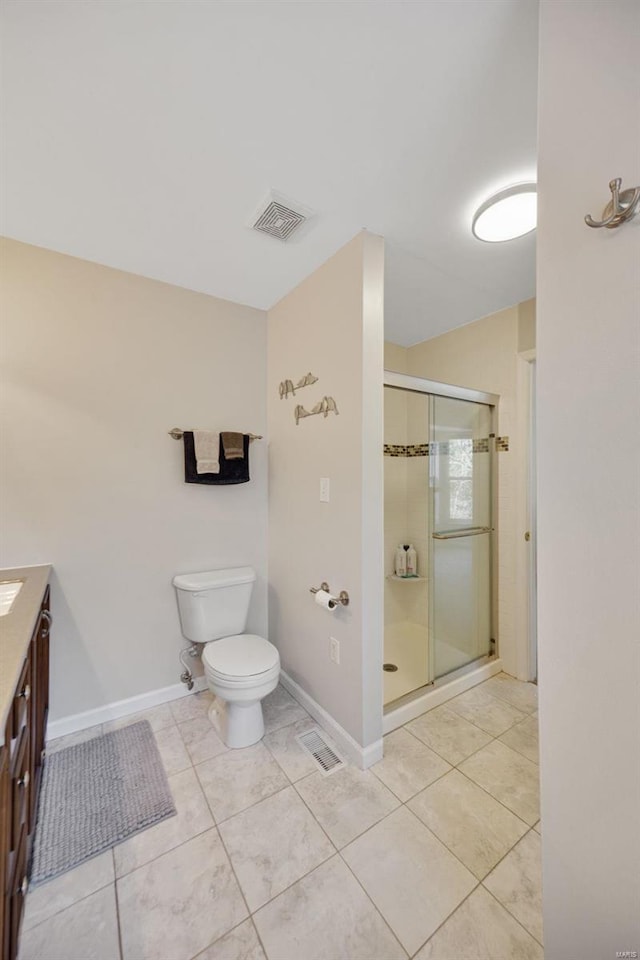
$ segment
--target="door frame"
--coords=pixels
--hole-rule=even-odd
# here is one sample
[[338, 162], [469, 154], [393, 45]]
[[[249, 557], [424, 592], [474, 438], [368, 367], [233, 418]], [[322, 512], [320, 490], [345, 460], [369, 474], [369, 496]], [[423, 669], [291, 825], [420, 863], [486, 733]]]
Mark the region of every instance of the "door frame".
[[[536, 477], [535, 454], [535, 405], [534, 380], [536, 348], [520, 352], [517, 356], [517, 408], [518, 436], [521, 440], [517, 455], [516, 550], [517, 605], [516, 610], [516, 664], [517, 678], [524, 681], [534, 681], [537, 675], [537, 664], [536, 615], [537, 611], [536, 568]], [[524, 540], [527, 530], [530, 534], [530, 541]]]

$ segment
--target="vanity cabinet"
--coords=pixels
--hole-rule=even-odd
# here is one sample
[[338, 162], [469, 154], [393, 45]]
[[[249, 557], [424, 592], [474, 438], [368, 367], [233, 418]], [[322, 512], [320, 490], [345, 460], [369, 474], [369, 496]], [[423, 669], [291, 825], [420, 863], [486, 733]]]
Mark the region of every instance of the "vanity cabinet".
[[37, 816], [37, 804], [45, 752], [45, 741], [49, 694], [49, 631], [51, 620], [49, 605], [49, 589], [48, 585], [41, 602], [34, 631], [25, 649], [24, 660], [8, 711], [0, 754], [0, 917], [2, 960], [14, 960], [17, 954], [20, 925], [28, 883], [30, 858]]

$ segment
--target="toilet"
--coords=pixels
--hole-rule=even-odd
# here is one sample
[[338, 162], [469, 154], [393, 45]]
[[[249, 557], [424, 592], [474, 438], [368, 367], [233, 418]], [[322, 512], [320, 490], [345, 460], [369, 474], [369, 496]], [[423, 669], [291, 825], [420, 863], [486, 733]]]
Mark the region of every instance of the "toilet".
[[210, 711], [210, 718], [229, 748], [242, 748], [258, 742], [265, 734], [261, 700], [277, 687], [280, 671], [280, 660], [277, 648], [263, 637], [244, 633], [251, 594], [256, 577], [253, 568], [244, 566], [174, 576], [173, 583], [176, 591], [182, 635], [190, 642], [204, 645], [202, 659], [208, 686], [216, 698]]

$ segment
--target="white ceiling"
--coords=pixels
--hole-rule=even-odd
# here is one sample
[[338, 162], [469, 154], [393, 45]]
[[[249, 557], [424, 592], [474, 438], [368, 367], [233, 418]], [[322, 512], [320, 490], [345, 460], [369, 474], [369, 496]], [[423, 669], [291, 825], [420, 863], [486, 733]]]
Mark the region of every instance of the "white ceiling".
[[[3, 7], [3, 233], [17, 239], [261, 308], [268, 308], [363, 227], [386, 237], [386, 337], [407, 346], [534, 295], [534, 236], [494, 246], [473, 239], [469, 225], [473, 210], [494, 188], [536, 176], [537, 0], [306, 0], [115, 2], [111, 0], [5, 0]], [[313, 228], [287, 245], [247, 229], [247, 220], [270, 187], [318, 211]]]

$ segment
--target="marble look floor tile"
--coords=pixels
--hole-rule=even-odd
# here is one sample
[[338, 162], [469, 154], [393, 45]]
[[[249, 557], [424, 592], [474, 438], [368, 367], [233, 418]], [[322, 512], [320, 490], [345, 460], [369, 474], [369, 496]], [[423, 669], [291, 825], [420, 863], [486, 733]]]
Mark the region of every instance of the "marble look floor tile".
[[202, 717], [206, 717], [213, 701], [213, 694], [208, 690], [204, 690], [196, 693], [192, 693], [173, 701], [169, 704], [171, 712], [176, 723], [180, 723]]
[[242, 810], [288, 786], [288, 781], [280, 768], [263, 744], [259, 743], [248, 748], [231, 750], [199, 765], [195, 768], [208, 802], [218, 823], [238, 813]]
[[491, 736], [446, 707], [442, 706], [429, 711], [406, 725], [408, 730], [451, 764], [456, 765], [491, 741]]
[[499, 737], [500, 741], [520, 753], [528, 759], [535, 763], [539, 763], [538, 730], [537, 720], [528, 716], [525, 720], [516, 724]]
[[113, 883], [83, 899], [39, 924], [23, 932], [20, 941], [19, 960], [120, 960], [115, 890]]
[[506, 745], [495, 740], [461, 764], [459, 769], [472, 780], [515, 813], [519, 817], [531, 826], [540, 818], [539, 795], [539, 771], [536, 765]]
[[500, 673], [484, 682], [481, 687], [492, 695], [506, 701], [519, 710], [529, 714], [537, 710], [538, 702], [538, 689], [536, 684], [519, 681], [504, 673]]
[[408, 806], [433, 833], [481, 880], [529, 829], [527, 825], [496, 800], [458, 771], [453, 770], [445, 776], [421, 792], [409, 802]]
[[484, 881], [484, 885], [521, 924], [541, 943], [543, 939], [542, 916], [542, 888], [541, 843], [540, 836], [534, 831], [530, 831], [514, 848]]
[[154, 732], [156, 742], [166, 773], [168, 777], [192, 766], [191, 760], [176, 724]]
[[341, 859], [336, 856], [319, 867], [258, 911], [253, 918], [269, 960], [406, 960], [406, 954], [367, 896]]
[[216, 828], [196, 837], [117, 881], [123, 960], [189, 960], [247, 917], [247, 910]]
[[141, 720], [148, 720], [152, 729], [154, 732], [173, 725], [174, 721], [170, 709], [169, 704], [165, 703], [141, 712], [116, 719], [103, 724], [103, 732], [109, 732], [113, 730], [118, 729]]
[[278, 685], [275, 690], [262, 701], [265, 731], [269, 732], [298, 721], [307, 719], [309, 715], [298, 703], [282, 686]]
[[540, 836], [542, 832], [542, 827], [541, 820], [539, 820], [537, 824], [534, 825], [534, 829]]
[[341, 854], [408, 953], [412, 956], [477, 884], [477, 880], [405, 806], [391, 814], [344, 849]]
[[30, 888], [26, 901], [22, 929], [27, 930], [115, 881], [112, 850], [109, 850], [56, 878], [38, 886]]
[[199, 834], [209, 830], [214, 824], [209, 808], [194, 770], [190, 768], [168, 778], [177, 812], [176, 816], [168, 818], [117, 845], [113, 850], [117, 878], [121, 877]]
[[221, 824], [220, 833], [250, 910], [253, 912], [334, 854], [335, 849], [326, 836], [293, 787], [289, 787], [253, 806]]
[[216, 732], [207, 715], [178, 723], [179, 731], [191, 759], [195, 765], [229, 750]]
[[293, 782], [318, 770], [318, 768], [306, 750], [302, 748], [296, 739], [297, 735], [305, 732], [316, 725], [314, 719], [309, 717], [266, 734], [263, 742], [290, 780]]
[[457, 713], [465, 719], [473, 723], [492, 736], [497, 737], [516, 723], [525, 719], [526, 714], [518, 710], [505, 701], [497, 698], [484, 691], [483, 687], [475, 687], [458, 696], [447, 703], [448, 708]]
[[369, 771], [362, 771], [352, 766], [348, 766], [329, 776], [324, 776], [318, 772], [296, 783], [295, 787], [338, 849], [351, 841], [389, 813], [399, 805], [398, 799]]
[[414, 960], [544, 960], [542, 948], [481, 885], [463, 902], [416, 956]]
[[235, 928], [198, 955], [194, 960], [267, 960], [261, 946], [252, 920], [248, 919]]
[[371, 770], [403, 803], [451, 769], [450, 765], [434, 752], [420, 740], [401, 727], [384, 737], [384, 755], [382, 760], [372, 766]]
[[73, 745], [87, 741], [103, 734], [103, 725], [99, 724], [46, 742], [46, 748], [47, 755], [52, 755], [60, 750]]

